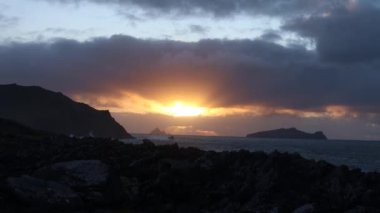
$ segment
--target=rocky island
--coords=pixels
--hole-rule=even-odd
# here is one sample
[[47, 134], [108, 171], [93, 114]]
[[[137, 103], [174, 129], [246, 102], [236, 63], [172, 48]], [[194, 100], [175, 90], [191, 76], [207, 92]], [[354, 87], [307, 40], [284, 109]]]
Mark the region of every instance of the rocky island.
[[59, 92], [54, 92], [35, 86], [21, 86], [14, 84], [8, 85], [0, 85], [0, 117], [13, 120], [35, 129], [64, 134], [68, 135], [121, 138], [130, 138], [132, 137], [111, 115], [109, 111], [103, 110], [97, 110], [85, 104], [76, 102]]
[[284, 139], [312, 139], [323, 140], [327, 140], [327, 138], [322, 131], [318, 131], [314, 133], [307, 133], [299, 130], [295, 128], [291, 128], [285, 129], [286, 128], [282, 128], [280, 129], [272, 130], [268, 131], [264, 131], [250, 134], [247, 135], [247, 137], [254, 138], [263, 138]]
[[87, 212], [91, 213], [132, 212], [179, 212], [183, 213], [204, 212], [355, 212], [377, 212], [380, 208], [380, 173], [364, 173], [357, 169], [351, 169], [345, 166], [334, 166], [323, 161], [306, 160], [299, 155], [275, 152], [271, 153], [242, 151], [224, 152], [204, 151], [194, 148], [181, 148], [177, 144], [158, 146], [148, 140], [136, 145], [123, 143], [117, 140], [102, 138], [72, 138], [65, 135], [37, 131], [13, 122], [0, 119], [0, 208], [2, 213], [35, 212]]
[[167, 136], [168, 134], [163, 130], [158, 129], [160, 128], [156, 128], [150, 132], [150, 135], [163, 136]]

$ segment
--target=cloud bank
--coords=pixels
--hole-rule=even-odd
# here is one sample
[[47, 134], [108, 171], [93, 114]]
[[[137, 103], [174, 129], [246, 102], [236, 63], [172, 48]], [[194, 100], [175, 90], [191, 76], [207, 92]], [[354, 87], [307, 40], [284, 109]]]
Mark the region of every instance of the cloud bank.
[[280, 16], [298, 15], [318, 12], [327, 10], [332, 8], [344, 6], [351, 4], [353, 0], [264, 0], [236, 0], [232, 1], [228, 0], [159, 0], [161, 1], [153, 0], [46, 0], [53, 2], [71, 3], [88, 2], [115, 5], [128, 9], [132, 6], [140, 8], [155, 14], [163, 14], [192, 15], [202, 13], [207, 13], [217, 17], [225, 17], [237, 14], [263, 15]]
[[[216, 107], [251, 105], [271, 106], [289, 109], [315, 111], [322, 110], [329, 106], [346, 106], [355, 110], [376, 113], [380, 110], [380, 96], [375, 92], [380, 90], [380, 60], [367, 61], [363, 63], [329, 63], [322, 61], [316, 52], [297, 47], [285, 47], [262, 40], [207, 40], [191, 43], [163, 40], [144, 40], [121, 35], [116, 35], [109, 38], [100, 38], [85, 42], [64, 39], [49, 43], [14, 43], [0, 47], [0, 57], [1, 83], [19, 82], [17, 83], [42, 85], [72, 94], [101, 94], [114, 96], [123, 91], [128, 91], [150, 99], [159, 101], [176, 100], [184, 97], [203, 100]], [[341, 54], [348, 54], [344, 50]]]
[[316, 40], [317, 50], [321, 58], [326, 61], [347, 63], [348, 62], [371, 61], [378, 59], [380, 56], [380, 25], [376, 23], [380, 23], [380, 9], [377, 7], [370, 7], [367, 5], [363, 5], [350, 9], [337, 9], [328, 13], [323, 16], [316, 16], [305, 18], [301, 18], [294, 20], [286, 25], [283, 28], [297, 32], [302, 36], [312, 38]]
[[[91, 39], [83, 42], [63, 38], [45, 42], [9, 43], [0, 46], [0, 83], [16, 83], [32, 85], [40, 85], [50, 89], [62, 91], [74, 97], [79, 96], [90, 103], [108, 108], [122, 107], [120, 100], [125, 100], [147, 104], [151, 101], [161, 103], [177, 100], [193, 101], [207, 107], [218, 108], [255, 110], [266, 115], [277, 114], [288, 116], [316, 117], [321, 114], [328, 114], [332, 119], [341, 118], [361, 118], [376, 126], [380, 123], [380, 42], [380, 9], [378, 1], [364, 0], [245, 0], [230, 1], [222, 0], [78, 0], [50, 0], [50, 2], [74, 3], [89, 2], [116, 6], [117, 10], [130, 10], [127, 8], [139, 8], [148, 14], [166, 17], [169, 13], [185, 18], [192, 15], [207, 14], [214, 18], [230, 18], [235, 15], [267, 16], [282, 20], [280, 29], [270, 30], [263, 28], [263, 34], [256, 39], [235, 40], [215, 39], [205, 39], [194, 42], [187, 42], [168, 40], [142, 39], [124, 35], [116, 35]], [[278, 44], [280, 40], [288, 39], [288, 32], [296, 35], [293, 39], [311, 39], [315, 44], [315, 49], [297, 45]], [[186, 30], [190, 33], [207, 35], [209, 28], [188, 22]], [[191, 123], [184, 124], [172, 123], [171, 126], [191, 126]], [[198, 128], [194, 126], [194, 130], [209, 131], [206, 127]], [[7, 19], [0, 16], [0, 23]], [[129, 112], [137, 110], [126, 108]], [[59, 32], [58, 28], [53, 32]]]

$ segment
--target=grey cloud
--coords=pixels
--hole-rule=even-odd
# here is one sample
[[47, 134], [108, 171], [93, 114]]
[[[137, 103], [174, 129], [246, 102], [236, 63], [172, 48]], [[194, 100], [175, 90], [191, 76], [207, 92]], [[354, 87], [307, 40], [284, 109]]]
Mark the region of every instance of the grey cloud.
[[200, 34], [204, 34], [207, 33], [208, 29], [209, 28], [199, 25], [190, 25], [189, 28], [192, 33]]
[[12, 27], [16, 25], [18, 23], [19, 19], [15, 17], [9, 17], [4, 15], [0, 13], [0, 27], [3, 28], [7, 28]]
[[109, 38], [100, 38], [85, 42], [79, 42], [72, 40], [61, 40], [51, 43], [15, 43], [0, 47], [0, 83], [14, 83], [39, 85], [71, 94], [116, 95], [122, 90], [134, 92], [148, 98], [159, 100], [167, 98], [179, 99], [183, 97], [195, 96], [200, 94], [205, 95], [208, 101], [216, 106], [225, 106], [259, 104], [293, 109], [318, 111], [329, 105], [345, 105], [359, 112], [372, 113], [380, 113], [380, 95], [376, 92], [380, 90], [380, 61], [351, 64], [333, 64], [321, 62], [315, 52], [299, 48], [288, 48], [260, 40], [204, 40], [192, 43], [162, 40], [143, 40], [120, 35]]
[[354, 62], [374, 60], [380, 58], [380, 24], [380, 8], [366, 4], [359, 4], [356, 8], [350, 9], [344, 9], [334, 10], [324, 16], [313, 16], [309, 18], [297, 19], [287, 25], [283, 28], [297, 32], [303, 36], [315, 39], [317, 46], [317, 50], [323, 60], [335, 62]]
[[260, 39], [262, 39], [266, 41], [273, 42], [279, 40], [283, 39], [282, 38], [282, 37], [279, 32], [269, 31], [267, 32], [266, 32], [260, 36]]
[[[88, 28], [79, 30], [77, 29], [70, 29], [62, 28], [52, 27], [48, 27], [50, 28], [47, 28], [43, 31], [44, 33], [48, 33], [60, 35], [74, 35], [87, 34], [92, 32], [95, 30], [92, 28]], [[35, 33], [33, 34], [41, 33], [41, 32], [35, 31], [33, 32], [31, 32], [31, 34]]]
[[159, 0], [161, 1], [153, 0], [48, 0], [46, 1], [75, 2], [82, 2], [86, 1], [107, 4], [117, 4], [127, 8], [132, 5], [148, 10], [160, 13], [172, 13], [184, 15], [195, 14], [201, 12], [206, 12], [218, 17], [222, 17], [240, 13], [258, 14], [271, 15], [275, 16], [300, 14], [314, 12], [318, 12], [327, 8], [345, 5], [350, 0], [269, 0], [233, 0], [235, 1], [227, 0]]
[[120, 10], [119, 9], [118, 14], [130, 21], [134, 23], [136, 22], [140, 22], [145, 21], [143, 17], [142, 19], [140, 16], [133, 14], [134, 13], [130, 11]]

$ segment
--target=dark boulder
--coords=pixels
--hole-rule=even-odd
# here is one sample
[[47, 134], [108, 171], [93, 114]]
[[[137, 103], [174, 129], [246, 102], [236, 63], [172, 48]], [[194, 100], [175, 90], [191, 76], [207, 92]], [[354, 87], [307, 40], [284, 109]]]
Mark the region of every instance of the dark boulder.
[[80, 194], [85, 201], [100, 204], [104, 204], [121, 201], [123, 195], [120, 178], [110, 170], [109, 166], [98, 160], [77, 160], [75, 161], [61, 162], [40, 169], [34, 172], [35, 176], [48, 180], [57, 182], [68, 186]]
[[311, 204], [307, 204], [303, 205], [294, 210], [293, 213], [310, 213], [314, 212], [314, 206]]
[[77, 161], [72, 161], [56, 163], [46, 167], [40, 169], [35, 172], [36, 176], [41, 177], [45, 179], [53, 180], [70, 186], [71, 187], [79, 187], [100, 186], [106, 183], [110, 175], [108, 166], [100, 161], [98, 160], [75, 160]]
[[154, 148], [155, 146], [155, 145], [151, 140], [147, 139], [143, 139], [142, 141], [142, 145], [145, 147], [150, 148]]
[[60, 208], [71, 209], [77, 208], [83, 205], [83, 202], [78, 194], [68, 187], [57, 182], [49, 181], [44, 180], [25, 175], [20, 177], [12, 177], [7, 179], [7, 186], [12, 194], [18, 199], [23, 202], [29, 205], [34, 206], [42, 206], [48, 208], [52, 208], [56, 207]]

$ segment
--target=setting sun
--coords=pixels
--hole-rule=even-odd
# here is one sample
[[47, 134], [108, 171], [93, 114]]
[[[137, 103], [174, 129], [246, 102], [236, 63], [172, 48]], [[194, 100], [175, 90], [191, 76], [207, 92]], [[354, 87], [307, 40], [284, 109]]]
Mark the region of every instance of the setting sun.
[[171, 115], [177, 117], [184, 117], [199, 116], [205, 113], [206, 111], [206, 109], [202, 107], [198, 107], [194, 106], [186, 105], [179, 101], [176, 101], [173, 106], [165, 107], [162, 108], [162, 111], [166, 114]]

